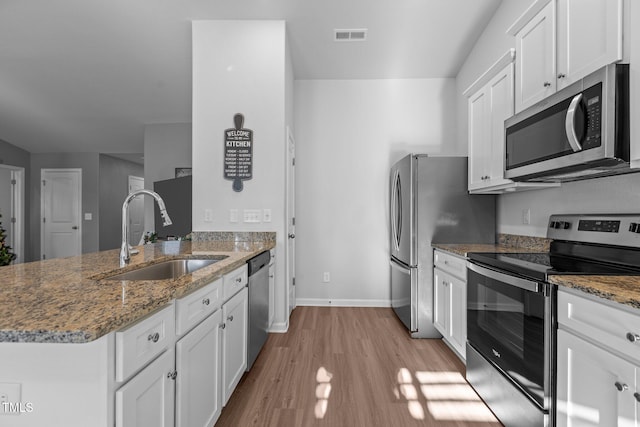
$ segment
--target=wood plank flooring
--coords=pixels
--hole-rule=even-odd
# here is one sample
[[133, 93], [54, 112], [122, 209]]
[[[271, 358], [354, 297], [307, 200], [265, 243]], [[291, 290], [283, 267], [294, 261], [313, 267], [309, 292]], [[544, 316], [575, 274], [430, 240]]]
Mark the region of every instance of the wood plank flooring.
[[313, 426], [383, 427], [392, 426], [495, 427], [502, 426], [464, 380], [464, 365], [441, 340], [412, 339], [390, 308], [302, 307], [297, 307], [292, 314], [287, 334], [270, 334], [268, 340], [250, 372], [244, 376], [218, 420], [215, 427], [262, 426], [284, 427]]

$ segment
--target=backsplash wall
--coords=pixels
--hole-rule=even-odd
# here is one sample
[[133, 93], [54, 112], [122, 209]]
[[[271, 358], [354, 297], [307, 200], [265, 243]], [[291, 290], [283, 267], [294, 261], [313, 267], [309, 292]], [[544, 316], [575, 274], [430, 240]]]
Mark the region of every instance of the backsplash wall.
[[[624, 175], [580, 181], [563, 183], [561, 187], [502, 195], [498, 197], [498, 222], [497, 231], [501, 233], [525, 235], [542, 237], [546, 236], [546, 229], [549, 215], [560, 213], [640, 213], [640, 173]], [[523, 210], [531, 210], [531, 224], [527, 225], [523, 224]]]

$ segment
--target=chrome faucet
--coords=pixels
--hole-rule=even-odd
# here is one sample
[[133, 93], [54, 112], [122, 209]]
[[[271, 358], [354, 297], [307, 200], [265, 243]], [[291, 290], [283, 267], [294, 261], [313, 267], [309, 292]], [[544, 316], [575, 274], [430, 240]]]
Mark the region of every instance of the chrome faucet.
[[119, 257], [120, 261], [120, 267], [123, 267], [129, 263], [131, 252], [129, 244], [129, 204], [137, 195], [145, 194], [153, 197], [156, 201], [160, 210], [160, 214], [163, 219], [163, 226], [167, 226], [173, 224], [166, 210], [165, 204], [163, 200], [156, 192], [145, 189], [140, 189], [132, 192], [125, 198], [122, 208], [122, 243]]

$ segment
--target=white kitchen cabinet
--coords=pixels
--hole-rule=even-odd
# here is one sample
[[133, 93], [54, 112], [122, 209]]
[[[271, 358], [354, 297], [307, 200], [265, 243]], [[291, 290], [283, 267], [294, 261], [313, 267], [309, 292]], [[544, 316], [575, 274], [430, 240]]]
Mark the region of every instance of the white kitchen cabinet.
[[209, 427], [213, 425], [220, 415], [222, 407], [221, 353], [220, 343], [222, 319], [222, 310], [217, 310], [176, 343], [176, 370], [178, 374], [176, 381], [176, 427]]
[[226, 405], [231, 395], [235, 389], [246, 369], [247, 363], [248, 327], [248, 290], [245, 286], [244, 288], [222, 305], [222, 384], [223, 389], [222, 391], [223, 405]]
[[558, 293], [557, 402], [557, 427], [584, 426], [613, 426], [638, 427], [639, 423], [636, 407], [640, 399], [638, 378], [640, 374], [640, 359], [638, 355], [638, 330], [640, 323], [640, 315], [625, 307], [612, 303], [599, 301], [592, 297], [583, 296], [560, 289]]
[[602, 67], [623, 58], [622, 46], [623, 38], [623, 0], [538, 0], [514, 23], [507, 33], [515, 36], [516, 48], [516, 84], [515, 111], [519, 112]]
[[435, 249], [434, 254], [434, 327], [442, 334], [445, 341], [464, 361], [466, 357], [466, 259]]
[[115, 392], [116, 427], [169, 427], [174, 426], [175, 371], [175, 355], [173, 349], [169, 349]]
[[555, 183], [520, 183], [504, 178], [505, 152], [505, 140], [504, 121], [514, 114], [514, 64], [515, 50], [511, 49], [495, 63], [464, 92], [468, 101], [468, 148], [469, 152], [468, 171], [468, 189], [470, 193], [479, 194], [497, 194], [520, 190], [533, 189], [559, 185]]

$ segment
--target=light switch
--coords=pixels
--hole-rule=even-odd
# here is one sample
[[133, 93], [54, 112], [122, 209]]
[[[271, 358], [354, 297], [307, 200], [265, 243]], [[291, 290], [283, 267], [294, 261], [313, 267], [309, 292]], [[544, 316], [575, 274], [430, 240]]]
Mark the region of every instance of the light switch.
[[243, 212], [243, 222], [248, 223], [260, 223], [261, 221], [261, 215], [262, 213], [260, 209], [245, 209]]
[[84, 220], [88, 221], [92, 220], [92, 213], [84, 213]]

